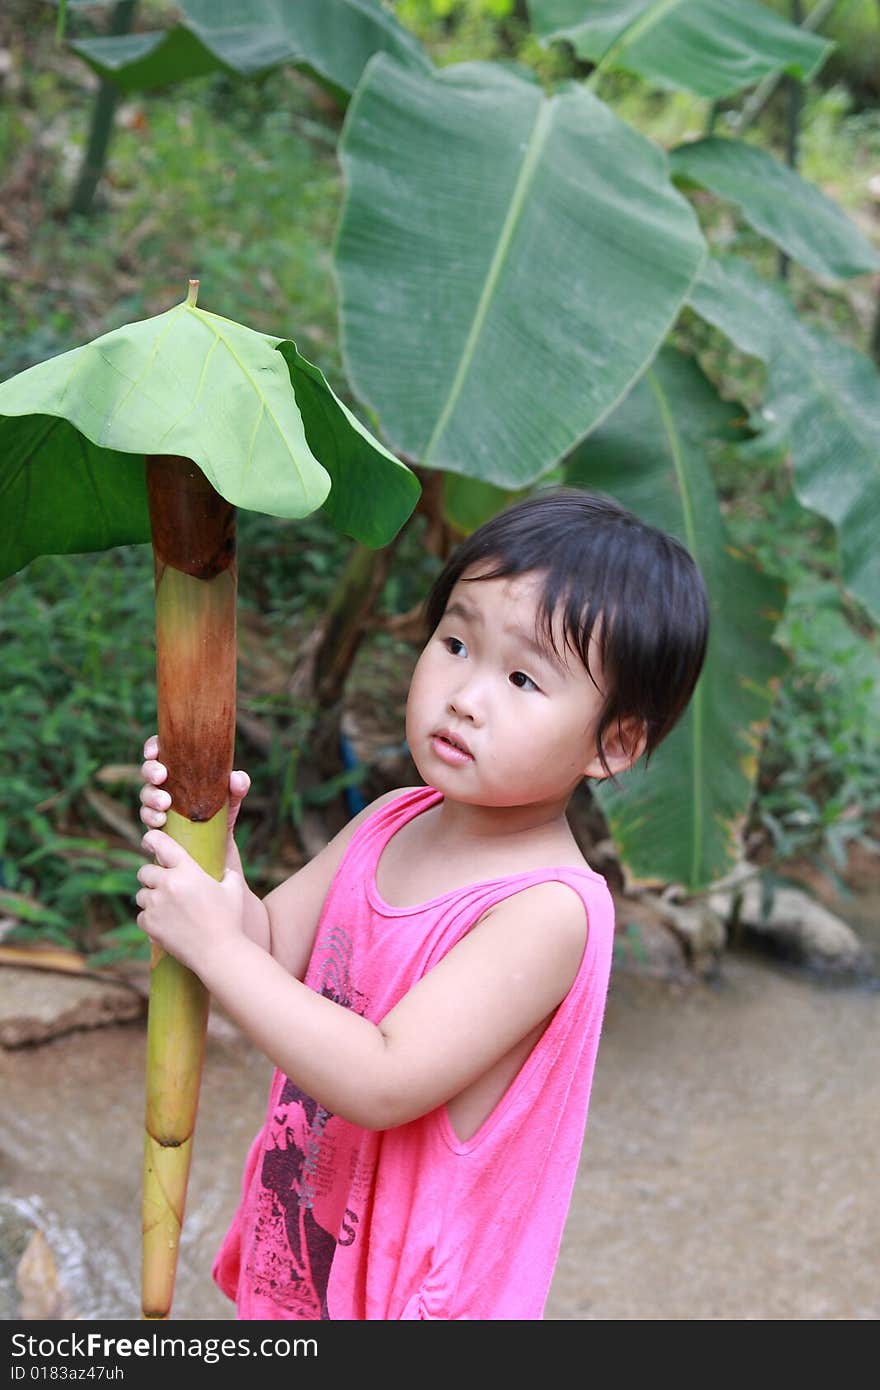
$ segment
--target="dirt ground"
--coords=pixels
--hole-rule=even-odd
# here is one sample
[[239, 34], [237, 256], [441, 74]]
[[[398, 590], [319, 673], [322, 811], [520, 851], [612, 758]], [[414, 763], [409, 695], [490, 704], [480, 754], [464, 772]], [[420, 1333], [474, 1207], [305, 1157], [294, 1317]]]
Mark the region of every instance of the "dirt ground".
[[[823, 985], [802, 972], [741, 953], [730, 953], [716, 982], [684, 987], [616, 973], [611, 988], [581, 1165], [545, 1318], [555, 1320], [856, 1320], [880, 1316], [880, 1180], [875, 1159], [880, 1145], [880, 993], [869, 985]], [[25, 1224], [31, 1246], [8, 1278], [6, 1318], [139, 1318], [140, 1151], [145, 1033], [141, 1023], [75, 1033], [42, 1046], [0, 1053], [4, 1122], [0, 1156], [0, 1212]], [[245, 1147], [261, 1119], [269, 1066], [222, 1014], [212, 1016], [173, 1319], [228, 1319], [234, 1310], [209, 1282], [209, 1263], [234, 1206]]]

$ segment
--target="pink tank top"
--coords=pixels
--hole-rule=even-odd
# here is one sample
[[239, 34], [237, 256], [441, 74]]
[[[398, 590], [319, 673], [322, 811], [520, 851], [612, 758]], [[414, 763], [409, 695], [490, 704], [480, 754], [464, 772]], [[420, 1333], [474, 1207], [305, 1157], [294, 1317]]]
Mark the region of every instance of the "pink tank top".
[[364, 820], [352, 837], [325, 900], [306, 977], [309, 986], [376, 1023], [457, 943], [492, 905], [535, 883], [561, 880], [582, 898], [590, 924], [585, 952], [571, 989], [501, 1100], [473, 1136], [462, 1142], [450, 1124], [445, 1105], [405, 1125], [381, 1132], [365, 1130], [325, 1110], [277, 1070], [273, 1077], [265, 1123], [247, 1155], [239, 1206], [213, 1265], [213, 1278], [237, 1306], [237, 1317], [252, 1320], [540, 1319], [543, 1315], [578, 1165], [611, 967], [614, 907], [604, 879], [592, 870], [570, 866], [532, 870], [455, 889], [416, 907], [396, 908], [384, 902], [376, 885], [376, 866], [385, 844], [401, 826], [443, 798], [430, 786], [406, 791]]

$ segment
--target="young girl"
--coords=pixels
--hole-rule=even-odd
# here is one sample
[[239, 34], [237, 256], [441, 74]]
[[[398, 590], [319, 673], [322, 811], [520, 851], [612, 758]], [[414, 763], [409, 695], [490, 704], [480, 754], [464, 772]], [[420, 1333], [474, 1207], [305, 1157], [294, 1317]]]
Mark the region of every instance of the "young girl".
[[[709, 607], [700, 574], [684, 547], [604, 497], [563, 489], [543, 491], [509, 508], [463, 541], [436, 581], [426, 603], [428, 639], [412, 675], [406, 710], [406, 742], [424, 785], [394, 789], [367, 806], [308, 864], [260, 901], [246, 886], [232, 836], [222, 883], [207, 875], [160, 826], [169, 802], [155, 738], [146, 741], [142, 796], [143, 846], [156, 858], [139, 870], [138, 922], [155, 942], [190, 967], [275, 1066], [265, 1122], [246, 1159], [240, 1204], [214, 1264], [213, 1276], [243, 1319], [541, 1319], [578, 1165], [612, 957], [613, 904], [604, 880], [587, 865], [566, 821], [566, 807], [581, 778], [612, 778], [652, 751], [680, 717], [701, 672]], [[230, 823], [250, 785], [246, 773], [231, 773]]]

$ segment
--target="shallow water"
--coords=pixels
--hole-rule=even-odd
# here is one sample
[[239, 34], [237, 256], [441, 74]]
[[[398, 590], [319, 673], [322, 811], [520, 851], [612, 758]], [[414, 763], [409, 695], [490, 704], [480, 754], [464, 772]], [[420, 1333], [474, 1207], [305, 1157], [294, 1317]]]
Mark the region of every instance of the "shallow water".
[[[612, 982], [581, 1165], [546, 1317], [558, 1320], [874, 1319], [880, 1314], [880, 1187], [876, 1159], [880, 1141], [880, 993], [864, 986], [822, 984], [800, 973], [744, 954], [728, 953], [719, 983], [685, 989], [618, 974]], [[71, 1035], [41, 1047], [0, 1054], [4, 1120], [0, 1157], [1, 1195], [45, 1230], [71, 1314], [82, 1318], [139, 1319], [140, 1179], [145, 1029], [138, 1023]], [[235, 1205], [246, 1144], [261, 1121], [270, 1066], [220, 1014], [212, 1018], [173, 1312], [174, 1319], [229, 1319], [233, 1309], [209, 1280], [210, 1261]]]

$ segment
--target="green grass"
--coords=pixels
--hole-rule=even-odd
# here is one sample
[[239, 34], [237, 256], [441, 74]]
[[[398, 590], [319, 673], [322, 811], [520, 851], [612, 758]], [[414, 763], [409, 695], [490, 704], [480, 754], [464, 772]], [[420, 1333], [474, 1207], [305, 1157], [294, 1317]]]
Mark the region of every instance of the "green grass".
[[0, 865], [3, 890], [25, 897], [26, 905], [0, 902], [13, 917], [22, 917], [21, 937], [37, 932], [59, 942], [94, 950], [106, 930], [124, 925], [132, 910], [126, 904], [141, 857], [135, 844], [112, 828], [96, 807], [137, 825], [130, 812], [137, 792], [115, 765], [131, 764], [155, 710], [152, 595], [152, 558], [148, 547], [129, 547], [95, 556], [43, 557], [0, 587], [0, 644], [4, 653], [0, 689], [4, 717], [0, 748], [4, 774], [0, 803]]

